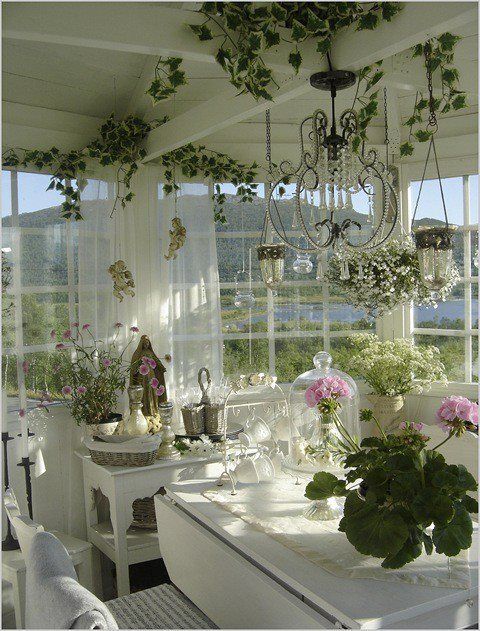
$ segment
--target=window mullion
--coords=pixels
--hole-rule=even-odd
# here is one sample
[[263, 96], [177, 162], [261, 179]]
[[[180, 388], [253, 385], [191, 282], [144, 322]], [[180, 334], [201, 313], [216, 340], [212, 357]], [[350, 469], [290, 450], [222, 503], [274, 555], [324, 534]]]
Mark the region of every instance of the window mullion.
[[[464, 311], [465, 333], [465, 382], [472, 382], [472, 337], [470, 333], [472, 327], [471, 312], [472, 289], [471, 282], [471, 255], [470, 232], [467, 230], [463, 232], [464, 252]], [[469, 225], [470, 219], [470, 205], [469, 176], [463, 176], [463, 207], [464, 225]]]

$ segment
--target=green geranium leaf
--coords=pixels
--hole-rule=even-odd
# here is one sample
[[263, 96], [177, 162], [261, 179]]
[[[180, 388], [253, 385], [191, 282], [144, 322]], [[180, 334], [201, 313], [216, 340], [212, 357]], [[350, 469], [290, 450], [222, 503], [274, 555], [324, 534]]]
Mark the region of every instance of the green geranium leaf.
[[293, 67], [294, 69], [297, 74], [300, 67], [302, 62], [302, 58], [301, 54], [298, 50], [296, 51], [292, 51], [289, 56], [289, 62]]
[[465, 495], [461, 502], [462, 504], [469, 513], [478, 513], [478, 500], [468, 495]]
[[404, 566], [406, 564], [413, 561], [422, 554], [422, 543], [417, 541], [413, 542], [410, 537], [409, 537], [400, 550], [394, 554], [389, 554], [382, 563], [382, 567], [389, 569], [397, 569]]
[[308, 484], [306, 488], [305, 497], [312, 500], [320, 500], [327, 499], [334, 496], [344, 496], [348, 493], [345, 488], [346, 482], [338, 478], [334, 475], [328, 472], [319, 472], [314, 475], [313, 481]]
[[439, 524], [443, 524], [448, 522], [453, 518], [454, 512], [454, 508], [452, 500], [448, 496], [437, 493], [432, 493], [432, 489], [428, 488], [417, 494], [414, 498], [411, 504], [411, 508], [413, 515], [418, 522], [427, 526], [432, 523]]
[[396, 554], [403, 546], [409, 534], [408, 526], [397, 511], [378, 506], [374, 503], [362, 501], [355, 492], [350, 492], [345, 503], [344, 516], [339, 525], [339, 529], [344, 532], [352, 545], [363, 554], [378, 557], [383, 557]]
[[436, 549], [439, 554], [445, 554], [448, 556], [457, 556], [461, 550], [467, 549], [471, 546], [472, 540], [473, 525], [470, 516], [463, 504], [457, 503], [453, 519], [447, 523], [442, 525], [436, 525], [432, 534], [432, 539]]

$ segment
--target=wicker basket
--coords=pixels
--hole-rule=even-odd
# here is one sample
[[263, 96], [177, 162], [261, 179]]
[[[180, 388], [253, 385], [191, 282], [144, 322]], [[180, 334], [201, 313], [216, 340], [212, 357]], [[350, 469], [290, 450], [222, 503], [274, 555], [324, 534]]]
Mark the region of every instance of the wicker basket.
[[99, 465], [106, 466], [142, 467], [154, 464], [156, 455], [156, 449], [141, 453], [117, 452], [96, 451], [89, 448], [90, 454], [93, 462]]
[[154, 502], [154, 497], [147, 497], [134, 500], [132, 505], [133, 511], [133, 525], [139, 528], [155, 530], [157, 527]]

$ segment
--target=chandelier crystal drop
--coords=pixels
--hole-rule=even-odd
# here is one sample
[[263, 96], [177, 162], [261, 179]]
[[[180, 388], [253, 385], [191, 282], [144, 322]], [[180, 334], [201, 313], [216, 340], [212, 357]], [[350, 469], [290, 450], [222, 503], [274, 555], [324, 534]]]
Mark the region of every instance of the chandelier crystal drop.
[[[274, 168], [271, 159], [270, 134], [270, 118], [267, 114], [267, 158], [270, 168], [271, 180], [267, 195], [262, 245], [269, 245], [277, 241], [304, 256], [295, 260], [294, 269], [298, 266], [302, 273], [308, 256], [332, 248], [336, 251], [371, 251], [385, 243], [392, 234], [398, 219], [398, 200], [388, 168], [388, 137], [386, 138], [387, 164], [380, 161], [375, 150], [362, 148], [358, 154], [354, 149], [353, 139], [361, 129], [356, 112], [352, 109], [346, 110], [336, 119], [335, 102], [337, 91], [354, 85], [357, 77], [351, 71], [331, 70], [311, 75], [310, 82], [313, 87], [331, 92], [331, 120], [321, 108], [302, 121], [299, 130], [300, 161], [295, 166], [287, 159]], [[286, 204], [280, 192], [285, 182], [294, 187], [293, 195]], [[359, 193], [368, 204], [362, 203], [363, 213], [355, 209]], [[297, 233], [297, 238], [287, 233], [291, 228]], [[323, 275], [320, 264], [317, 276], [320, 280]], [[286, 210], [291, 212], [286, 220]], [[348, 279], [348, 269], [343, 273]], [[298, 232], [302, 238], [297, 241]]]

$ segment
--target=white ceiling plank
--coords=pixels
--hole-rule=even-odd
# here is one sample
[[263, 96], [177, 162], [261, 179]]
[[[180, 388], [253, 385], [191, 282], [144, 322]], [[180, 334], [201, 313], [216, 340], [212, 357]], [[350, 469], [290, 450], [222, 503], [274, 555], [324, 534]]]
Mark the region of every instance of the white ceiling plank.
[[87, 135], [90, 139], [94, 137], [104, 120], [100, 118], [56, 110], [10, 102], [2, 101], [2, 118], [4, 123], [27, 126], [36, 128], [78, 133]]
[[150, 96], [146, 94], [146, 92], [153, 80], [157, 63], [157, 58], [147, 57], [141, 74], [137, 81], [134, 89], [132, 93], [127, 107], [124, 113], [125, 116], [132, 114], [138, 116], [143, 117], [148, 110], [152, 108], [152, 101]]
[[[476, 3], [454, 2], [456, 3], [435, 3], [435, 10], [432, 10], [432, 3], [411, 3], [406, 5], [401, 13], [397, 15], [392, 23], [383, 23], [373, 32], [344, 32], [336, 39], [334, 56], [335, 66], [356, 70], [379, 59], [387, 58], [398, 53], [431, 36], [439, 34], [445, 30], [470, 20], [476, 13]], [[187, 143], [197, 141], [220, 129], [249, 118], [269, 108], [292, 99], [312, 89], [306, 77], [297, 77], [286, 81], [275, 94], [273, 104], [265, 101], [255, 102], [250, 95], [237, 95], [230, 89], [170, 121], [150, 134], [146, 143], [147, 154], [145, 162], [156, 159], [163, 154]]]

